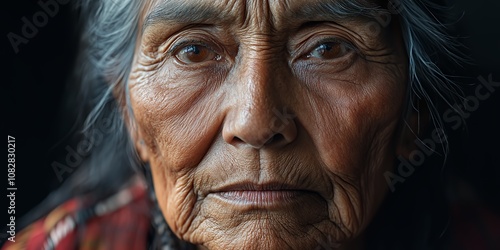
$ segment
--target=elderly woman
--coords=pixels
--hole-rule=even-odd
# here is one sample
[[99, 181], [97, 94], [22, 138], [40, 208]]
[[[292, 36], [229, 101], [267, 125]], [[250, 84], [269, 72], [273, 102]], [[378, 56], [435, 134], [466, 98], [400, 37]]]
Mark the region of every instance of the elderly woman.
[[16, 243], [6, 244], [5, 249], [368, 249], [437, 249], [447, 245], [447, 218], [439, 186], [440, 166], [432, 168], [419, 167], [424, 149], [446, 153], [446, 137], [442, 131], [441, 113], [455, 103], [458, 97], [456, 87], [446, 76], [441, 65], [460, 60], [453, 40], [446, 34], [437, 5], [424, 0], [379, 1], [369, 0], [254, 0], [248, 1], [188, 0], [122, 1], [80, 1], [78, 5], [82, 18], [82, 48], [77, 71], [82, 90], [82, 99], [90, 110], [84, 129], [87, 143], [78, 150], [90, 155], [76, 173], [31, 216], [32, 224], [16, 235]]

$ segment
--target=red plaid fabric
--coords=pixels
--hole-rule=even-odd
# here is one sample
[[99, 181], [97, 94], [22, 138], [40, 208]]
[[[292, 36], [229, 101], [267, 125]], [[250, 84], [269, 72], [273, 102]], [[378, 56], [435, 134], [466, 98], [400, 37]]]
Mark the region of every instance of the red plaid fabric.
[[150, 205], [145, 186], [141, 181], [135, 181], [131, 186], [108, 198], [91, 206], [85, 207], [83, 198], [76, 198], [68, 201], [59, 206], [48, 215], [37, 221], [17, 234], [14, 242], [9, 242], [3, 246], [2, 250], [14, 250], [23, 249], [32, 250], [49, 249], [62, 250], [75, 249], [84, 250], [107, 249], [134, 250], [147, 249], [148, 244], [147, 239], [150, 226]]

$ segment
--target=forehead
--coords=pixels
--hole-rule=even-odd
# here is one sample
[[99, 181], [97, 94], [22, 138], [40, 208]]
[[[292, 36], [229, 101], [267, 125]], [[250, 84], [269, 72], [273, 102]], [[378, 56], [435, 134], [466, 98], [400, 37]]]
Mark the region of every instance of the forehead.
[[348, 19], [353, 19], [372, 18], [376, 11], [380, 9], [380, 5], [374, 1], [362, 0], [228, 0], [224, 1], [218, 0], [155, 0], [146, 2], [143, 12], [143, 20], [144, 27], [158, 23], [184, 23], [188, 24], [197, 23], [208, 23], [212, 24], [223, 23], [251, 26], [272, 26], [276, 28], [303, 21], [342, 21]]

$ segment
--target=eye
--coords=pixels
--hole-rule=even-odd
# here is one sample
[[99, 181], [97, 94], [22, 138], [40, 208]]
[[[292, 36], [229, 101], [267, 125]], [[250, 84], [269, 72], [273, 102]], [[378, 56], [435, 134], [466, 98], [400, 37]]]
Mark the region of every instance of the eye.
[[203, 62], [213, 60], [218, 60], [220, 59], [220, 55], [219, 55], [212, 50], [207, 47], [202, 45], [197, 45], [191, 44], [181, 48], [175, 55], [176, 58], [183, 63], [188, 64], [200, 63]]
[[309, 58], [314, 58], [326, 60], [330, 60], [343, 57], [351, 52], [353, 50], [346, 45], [342, 43], [338, 42], [327, 42], [319, 45], [312, 50], [306, 57]]

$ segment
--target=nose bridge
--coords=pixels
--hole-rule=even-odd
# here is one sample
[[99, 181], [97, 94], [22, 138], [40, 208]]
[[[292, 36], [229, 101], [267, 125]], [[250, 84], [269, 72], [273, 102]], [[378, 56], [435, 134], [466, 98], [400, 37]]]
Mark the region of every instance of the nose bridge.
[[286, 89], [285, 83], [286, 67], [280, 66], [279, 55], [273, 54], [273, 47], [264, 45], [258, 46], [246, 45], [241, 48], [237, 62], [233, 72], [234, 95], [233, 104], [227, 118], [227, 122], [223, 129], [223, 133], [224, 139], [228, 142], [233, 143], [237, 141], [249, 144], [256, 148], [261, 147], [275, 138], [279, 138], [283, 141], [289, 141], [294, 137], [295, 129], [286, 129], [292, 125], [281, 113], [285, 108], [285, 93], [279, 93]]
[[254, 121], [261, 123], [265, 120], [269, 120], [273, 118], [273, 109], [280, 108], [283, 104], [279, 94], [282, 84], [280, 81], [280, 70], [278, 66], [280, 62], [276, 60], [277, 56], [272, 54], [271, 49], [263, 46], [246, 47], [246, 54], [244, 51], [240, 63], [240, 81], [239, 81], [241, 92], [239, 96], [243, 105], [240, 106], [247, 115], [253, 117]]

